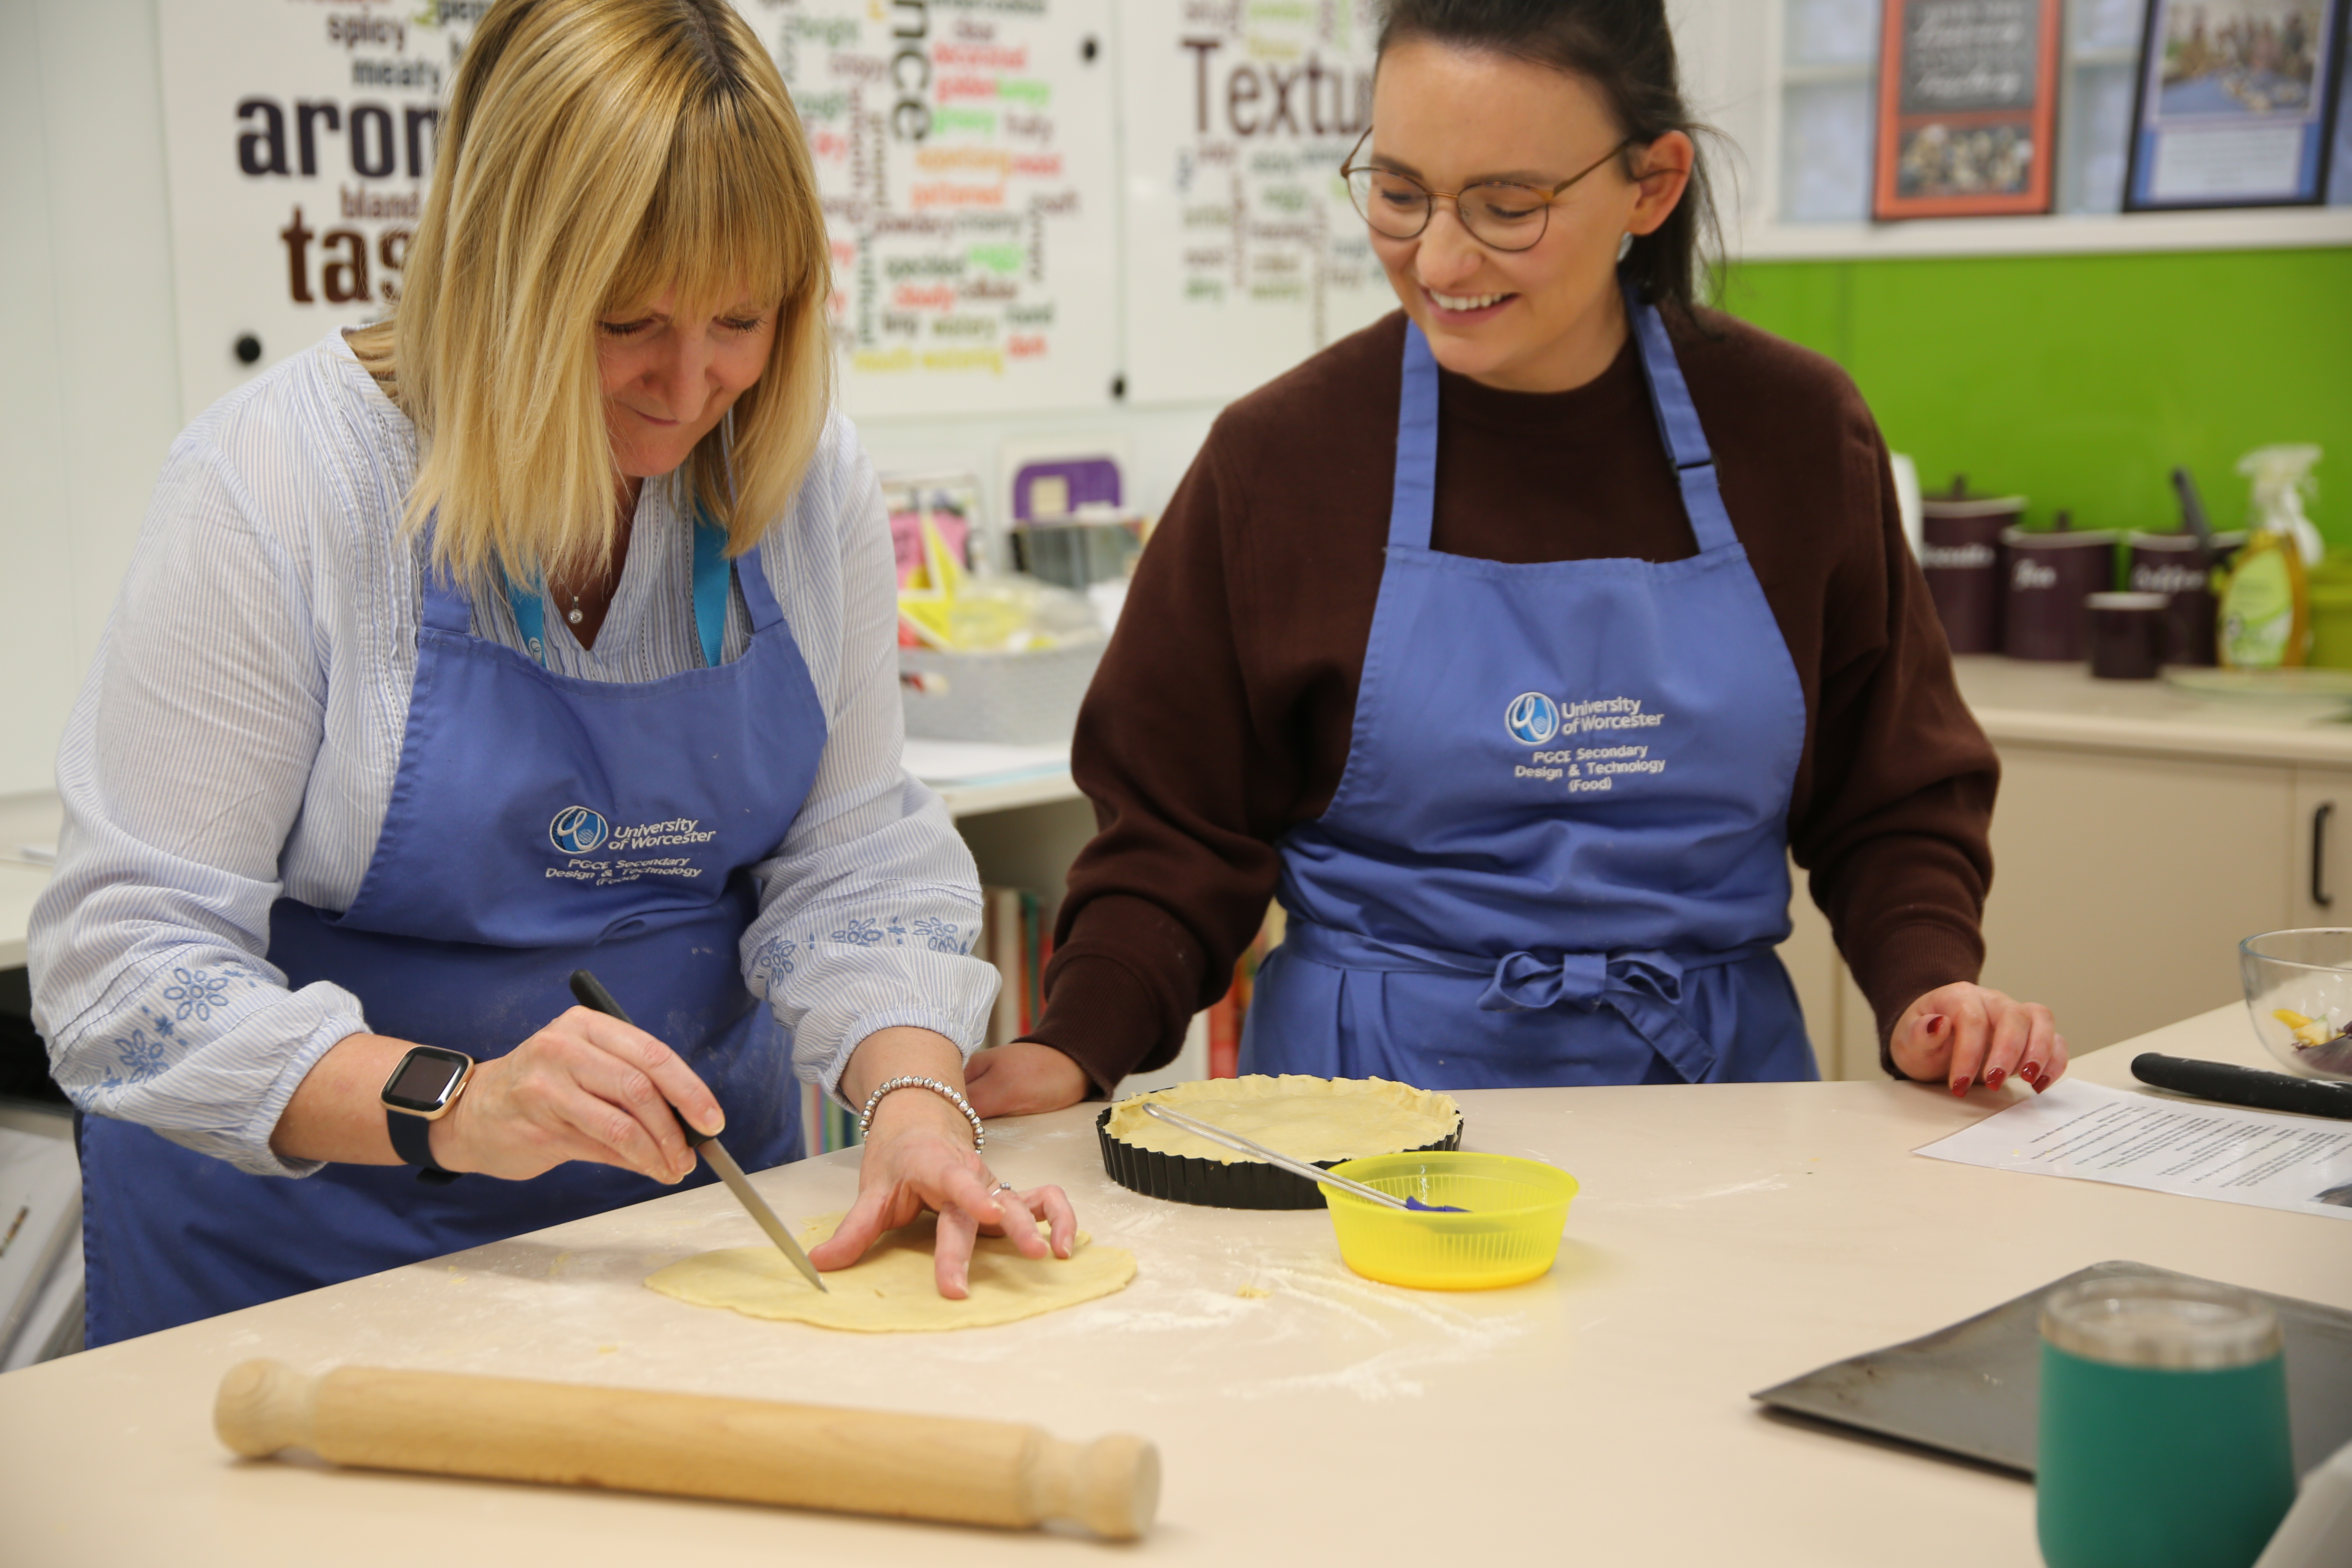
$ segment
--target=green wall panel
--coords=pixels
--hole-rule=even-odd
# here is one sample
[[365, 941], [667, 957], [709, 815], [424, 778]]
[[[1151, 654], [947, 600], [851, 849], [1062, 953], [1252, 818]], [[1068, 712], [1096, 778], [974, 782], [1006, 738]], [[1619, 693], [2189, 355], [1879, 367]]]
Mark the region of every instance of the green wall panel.
[[2246, 490], [2233, 466], [2242, 452], [2271, 441], [2314, 441], [2326, 447], [2312, 515], [2336, 549], [2352, 549], [2352, 247], [2318, 249], [1739, 264], [1727, 280], [1723, 304], [1745, 320], [1833, 357], [1856, 379], [1894, 449], [1911, 453], [1931, 490], [1965, 472], [1972, 490], [2028, 495], [2028, 525], [2045, 526], [2058, 508], [2072, 510], [2075, 527], [2171, 529], [2179, 524], [2168, 473], [2182, 463], [2193, 472], [2218, 528], [2242, 521]]

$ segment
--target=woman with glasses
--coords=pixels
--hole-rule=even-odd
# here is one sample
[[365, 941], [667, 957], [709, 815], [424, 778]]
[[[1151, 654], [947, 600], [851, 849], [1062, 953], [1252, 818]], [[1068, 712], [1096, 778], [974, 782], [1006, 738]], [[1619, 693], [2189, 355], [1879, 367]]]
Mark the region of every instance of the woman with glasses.
[[1696, 302], [1707, 192], [1662, 0], [1394, 0], [1382, 30], [1371, 126], [1345, 175], [1402, 309], [1229, 407], [1166, 512], [1079, 724], [1075, 768], [1102, 826], [1073, 870], [1043, 1017], [1031, 1038], [974, 1058], [973, 1096], [984, 1111], [1064, 1104], [1173, 1055], [1191, 1013], [1222, 994], [1271, 894], [1288, 913], [1287, 936], [1258, 973], [1242, 1070], [1387, 1078], [1433, 1088], [1809, 1079], [1817, 1071], [1795, 995], [1773, 949], [1787, 934], [1791, 848], [1877, 1016], [1888, 1069], [1949, 1088], [2054, 1081], [2067, 1059], [2048, 1010], [1977, 985], [1996, 759], [1957, 693], [1943, 635], [1902, 536], [1885, 447], [1861, 397], [1836, 366]]
[[[976, 1232], [1003, 1229], [1025, 1254], [1070, 1253], [1075, 1218], [1058, 1188], [1012, 1193], [983, 1163], [961, 1072], [995, 994], [993, 970], [969, 955], [980, 915], [974, 865], [938, 801], [901, 770], [894, 566], [875, 474], [831, 399], [826, 231], [801, 128], [771, 57], [726, 0], [499, 0], [478, 22], [458, 72], [397, 313], [296, 354], [214, 405], [173, 445], [107, 637], [59, 752], [67, 826], [30, 941], [35, 999], [57, 1077], [80, 1108], [89, 1342], [98, 1345], [646, 1200], [698, 1173], [681, 1118], [757, 1169], [800, 1154], [798, 1074], [866, 1110], [860, 1198], [814, 1262], [844, 1268], [883, 1229], [938, 1210], [937, 1287], [961, 1298]], [[568, 977], [585, 967], [644, 1028], [572, 1004]]]

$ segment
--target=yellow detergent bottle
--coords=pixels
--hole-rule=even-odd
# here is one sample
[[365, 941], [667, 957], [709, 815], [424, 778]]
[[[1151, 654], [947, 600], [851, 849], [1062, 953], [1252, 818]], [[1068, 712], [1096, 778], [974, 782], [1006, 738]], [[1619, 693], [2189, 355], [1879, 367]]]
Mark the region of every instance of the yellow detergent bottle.
[[2304, 665], [2310, 640], [2310, 606], [2306, 567], [2317, 560], [2319, 537], [2303, 511], [2303, 496], [2311, 485], [2310, 470], [2322, 455], [2319, 447], [2301, 444], [2264, 447], [2244, 456], [2237, 469], [2253, 482], [2247, 542], [2238, 553], [2220, 598], [2218, 649], [2221, 665], [2238, 668], [2273, 668]]

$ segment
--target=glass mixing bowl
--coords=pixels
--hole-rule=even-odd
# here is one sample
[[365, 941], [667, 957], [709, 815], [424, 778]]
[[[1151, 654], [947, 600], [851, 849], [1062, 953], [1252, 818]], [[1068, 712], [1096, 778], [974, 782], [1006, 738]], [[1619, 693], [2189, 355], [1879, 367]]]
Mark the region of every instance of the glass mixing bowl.
[[2352, 1082], [2352, 928], [2315, 928], [2273, 931], [2247, 938], [2240, 943], [2242, 978], [2253, 1028], [2264, 1046], [2288, 1070], [2308, 1078]]

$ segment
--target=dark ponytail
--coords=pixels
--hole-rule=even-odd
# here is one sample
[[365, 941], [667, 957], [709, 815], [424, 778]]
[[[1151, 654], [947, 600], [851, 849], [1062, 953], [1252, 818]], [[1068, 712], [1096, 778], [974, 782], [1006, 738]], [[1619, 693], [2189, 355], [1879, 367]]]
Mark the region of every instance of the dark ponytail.
[[1634, 237], [1622, 268], [1652, 302], [1691, 313], [1717, 235], [1706, 163], [1696, 156], [1696, 136], [1708, 130], [1693, 120], [1684, 99], [1664, 0], [1388, 0], [1378, 47], [1382, 56], [1395, 43], [1415, 38], [1508, 55], [1581, 78], [1596, 87], [1631, 142], [1622, 159], [1629, 179], [1635, 174], [1642, 150], [1669, 131], [1693, 136], [1695, 155], [1688, 187], [1664, 223], [1650, 235]]

